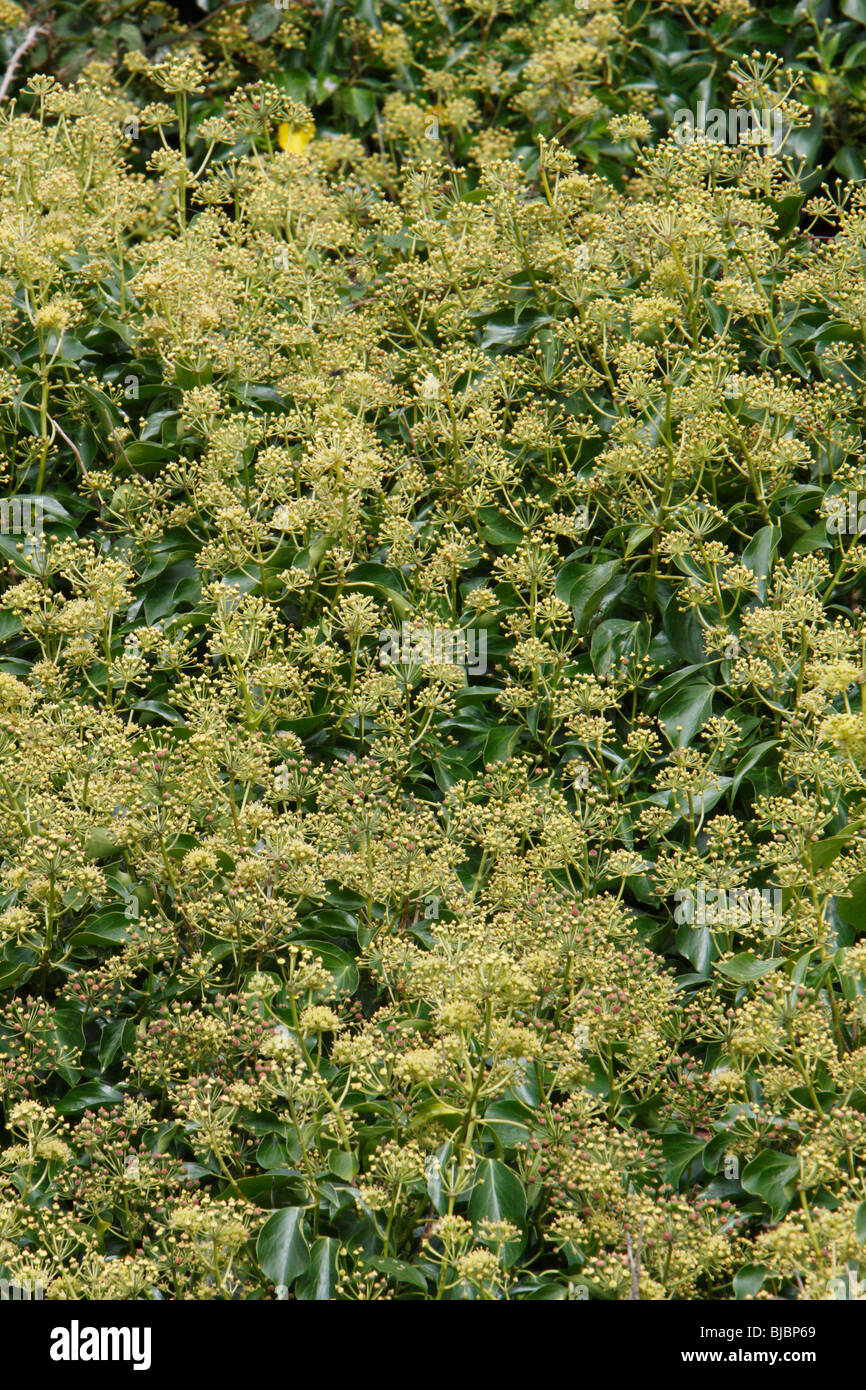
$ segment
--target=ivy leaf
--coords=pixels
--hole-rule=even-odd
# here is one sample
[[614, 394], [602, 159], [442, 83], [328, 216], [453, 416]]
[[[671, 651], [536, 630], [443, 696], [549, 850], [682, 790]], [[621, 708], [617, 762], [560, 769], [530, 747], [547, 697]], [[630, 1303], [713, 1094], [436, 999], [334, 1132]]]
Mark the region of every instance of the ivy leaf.
[[[494, 1159], [482, 1159], [476, 1170], [476, 1178], [470, 1197], [468, 1211], [469, 1218], [476, 1226], [483, 1221], [507, 1221], [522, 1232], [526, 1220], [527, 1210], [526, 1196], [522, 1183], [515, 1173], [501, 1161]], [[510, 1242], [504, 1247], [504, 1261], [507, 1266], [519, 1257], [523, 1239]]]
[[490, 730], [485, 739], [483, 753], [483, 760], [485, 764], [506, 761], [512, 754], [522, 730], [517, 726], [502, 725]]
[[688, 747], [697, 731], [711, 715], [715, 688], [707, 683], [695, 683], [678, 690], [674, 696], [663, 705], [659, 713], [659, 719], [672, 746], [677, 747]]
[[725, 963], [718, 963], [716, 967], [719, 972], [738, 983], [747, 983], [760, 979], [776, 970], [783, 962], [779, 959], [759, 959], [750, 951], [743, 951]]
[[796, 1158], [771, 1149], [764, 1149], [743, 1169], [741, 1180], [743, 1189], [753, 1195], [761, 1197], [772, 1210], [774, 1217], [778, 1218], [790, 1205], [793, 1185], [799, 1173], [799, 1164]]
[[250, 16], [247, 22], [247, 31], [256, 42], [262, 42], [271, 36], [280, 25], [282, 15], [280, 10], [272, 3], [267, 3], [256, 8]]
[[298, 1207], [288, 1207], [277, 1211], [266, 1221], [259, 1235], [256, 1245], [257, 1260], [262, 1271], [275, 1285], [289, 1286], [300, 1275], [306, 1273], [310, 1265], [310, 1251], [304, 1228], [306, 1209]]
[[769, 525], [759, 530], [743, 552], [742, 558], [743, 564], [755, 574], [757, 581], [757, 595], [761, 602], [765, 601], [774, 557], [782, 534], [779, 526]]
[[753, 1297], [760, 1291], [770, 1271], [765, 1265], [752, 1264], [742, 1266], [734, 1277], [733, 1284], [735, 1295], [738, 1300]]
[[54, 1106], [60, 1115], [74, 1114], [100, 1105], [115, 1104], [124, 1099], [123, 1092], [99, 1080], [93, 1079], [73, 1088]]
[[296, 1298], [301, 1301], [329, 1301], [333, 1298], [336, 1279], [337, 1253], [340, 1242], [334, 1237], [318, 1237], [312, 1245], [308, 1270], [302, 1276], [296, 1286]]
[[663, 1134], [662, 1141], [662, 1149], [666, 1162], [666, 1173], [668, 1181], [675, 1186], [684, 1172], [703, 1151], [707, 1143], [706, 1138], [697, 1138], [693, 1135], [684, 1133]]
[[612, 581], [622, 567], [621, 558], [589, 565], [582, 561], [567, 561], [558, 574], [555, 583], [556, 596], [573, 607], [575, 624], [578, 633], [587, 630], [593, 617], [606, 597]]

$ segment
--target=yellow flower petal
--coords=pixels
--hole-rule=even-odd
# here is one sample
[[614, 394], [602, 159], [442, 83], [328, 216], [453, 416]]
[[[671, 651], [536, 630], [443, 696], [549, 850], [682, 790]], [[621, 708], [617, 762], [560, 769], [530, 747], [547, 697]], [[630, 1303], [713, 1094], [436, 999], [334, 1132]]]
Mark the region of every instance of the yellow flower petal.
[[281, 123], [278, 128], [278, 140], [280, 148], [294, 154], [300, 154], [310, 142], [315, 132], [315, 127], [312, 122], [302, 127], [297, 127], [289, 123]]

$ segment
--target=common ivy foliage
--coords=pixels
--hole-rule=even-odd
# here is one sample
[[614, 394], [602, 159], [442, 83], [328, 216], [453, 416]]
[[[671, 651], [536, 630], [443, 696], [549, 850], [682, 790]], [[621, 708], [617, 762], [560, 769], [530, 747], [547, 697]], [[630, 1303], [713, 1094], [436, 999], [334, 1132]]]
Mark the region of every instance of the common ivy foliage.
[[[744, 0], [642, 5], [586, 4], [217, 5], [190, 29], [165, 5], [104, 7], [104, 30], [90, 42], [76, 7], [58, 4], [49, 16], [0, 0], [6, 62], [25, 44], [0, 105], [0, 1236], [0, 1275], [63, 1299], [833, 1299], [859, 1296], [866, 1146], [866, 621], [864, 617], [866, 208], [858, 153], [866, 16], [857, 3], [752, 9]], [[723, 115], [733, 140], [702, 132], [698, 102]]]

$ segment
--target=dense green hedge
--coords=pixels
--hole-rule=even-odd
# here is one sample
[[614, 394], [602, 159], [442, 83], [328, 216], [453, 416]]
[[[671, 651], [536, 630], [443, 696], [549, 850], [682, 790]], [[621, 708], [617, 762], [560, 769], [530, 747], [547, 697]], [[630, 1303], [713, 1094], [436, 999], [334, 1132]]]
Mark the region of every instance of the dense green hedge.
[[4, 498], [0, 512], [0, 1277], [43, 1284], [49, 1298], [212, 1298], [619, 1299], [849, 1298], [860, 1288], [866, 1134], [866, 861], [863, 385], [866, 380], [866, 216], [862, 191], [866, 6], [582, 3], [224, 4], [189, 25], [165, 4], [20, 6], [0, 0], [6, 94], [0, 106], [0, 424]]

